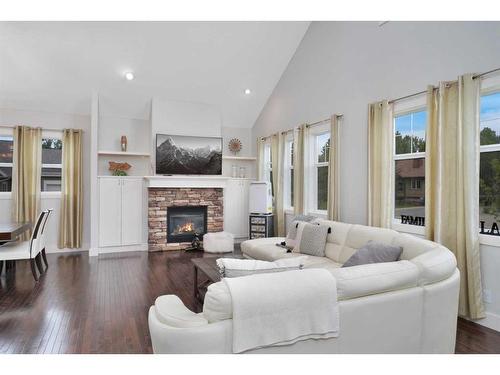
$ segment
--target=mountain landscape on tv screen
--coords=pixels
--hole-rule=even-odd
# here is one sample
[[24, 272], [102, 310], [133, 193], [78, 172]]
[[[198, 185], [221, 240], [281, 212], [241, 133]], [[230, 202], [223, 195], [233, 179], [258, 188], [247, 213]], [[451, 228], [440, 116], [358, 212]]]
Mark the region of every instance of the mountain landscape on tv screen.
[[168, 136], [161, 144], [157, 144], [156, 157], [156, 172], [159, 174], [208, 174], [213, 175], [222, 174], [222, 151], [218, 148], [214, 148], [209, 145], [197, 148], [193, 148], [176, 145], [172, 137]]

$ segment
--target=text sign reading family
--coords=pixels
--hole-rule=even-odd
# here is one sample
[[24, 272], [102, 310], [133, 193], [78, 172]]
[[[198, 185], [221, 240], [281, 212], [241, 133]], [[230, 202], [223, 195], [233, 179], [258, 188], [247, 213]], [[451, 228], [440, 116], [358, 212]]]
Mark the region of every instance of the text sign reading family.
[[[425, 226], [425, 218], [423, 217], [407, 215], [401, 215], [401, 224], [415, 225], [420, 226]], [[500, 230], [498, 224], [494, 221], [489, 229], [485, 227], [485, 222], [480, 220], [480, 234], [500, 236]]]

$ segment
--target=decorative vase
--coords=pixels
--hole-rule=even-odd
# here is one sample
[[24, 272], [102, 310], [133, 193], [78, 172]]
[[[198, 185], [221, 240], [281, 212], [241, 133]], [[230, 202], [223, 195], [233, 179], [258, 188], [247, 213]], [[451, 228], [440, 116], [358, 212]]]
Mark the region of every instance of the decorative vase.
[[125, 136], [121, 136], [121, 150], [122, 152], [126, 152], [127, 150], [127, 137]]

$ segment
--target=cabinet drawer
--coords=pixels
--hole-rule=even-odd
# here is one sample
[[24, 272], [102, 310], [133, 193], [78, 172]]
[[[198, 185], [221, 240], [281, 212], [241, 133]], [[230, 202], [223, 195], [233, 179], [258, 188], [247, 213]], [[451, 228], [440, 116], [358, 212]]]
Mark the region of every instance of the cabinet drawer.
[[265, 234], [263, 233], [251, 233], [250, 238], [253, 239], [260, 238], [264, 238], [265, 236]]
[[251, 224], [258, 224], [265, 225], [266, 223], [266, 218], [262, 217], [251, 217]]
[[251, 231], [254, 232], [261, 232], [265, 233], [266, 229], [267, 228], [263, 225], [251, 225]]

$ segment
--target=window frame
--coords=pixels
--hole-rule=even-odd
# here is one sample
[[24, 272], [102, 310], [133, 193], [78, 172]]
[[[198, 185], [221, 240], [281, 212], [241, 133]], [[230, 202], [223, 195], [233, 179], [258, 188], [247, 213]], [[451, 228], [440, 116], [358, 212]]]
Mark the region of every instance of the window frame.
[[291, 204], [291, 189], [293, 182], [291, 178], [291, 171], [294, 169], [293, 164], [291, 152], [293, 145], [294, 140], [292, 131], [286, 135], [285, 142], [285, 146], [284, 169], [284, 200], [283, 205], [285, 213], [293, 213], [294, 208], [293, 205], [293, 201]]
[[[426, 152], [421, 152], [400, 154], [396, 154], [396, 138], [395, 133], [396, 129], [395, 124], [396, 117], [403, 116], [412, 113], [422, 111], [427, 111], [426, 96], [422, 95], [411, 99], [411, 100], [395, 103], [392, 119], [393, 129], [392, 134], [393, 148], [392, 153], [393, 183], [392, 206], [392, 223], [391, 228], [398, 231], [403, 232], [420, 235], [425, 235], [425, 226], [421, 226], [408, 224], [402, 224], [395, 216], [396, 204], [395, 194], [396, 196], [396, 161], [401, 160], [424, 159], [424, 163], [426, 160]], [[427, 131], [427, 123], [426, 125], [426, 133]]]
[[[482, 81], [482, 85], [480, 95], [481, 97], [487, 95], [496, 93], [500, 93], [500, 77], [493, 77], [489, 78], [486, 78]], [[497, 247], [500, 247], [500, 236], [496, 236], [484, 234], [479, 233], [479, 241], [481, 245], [485, 245]], [[493, 152], [500, 151], [500, 144], [494, 144], [492, 145], [480, 145], [479, 153], [488, 152]], [[478, 217], [478, 232], [479, 230], [479, 222], [480, 217]], [[478, 204], [479, 207], [479, 201]]]
[[308, 146], [309, 150], [309, 157], [307, 170], [308, 180], [306, 197], [307, 195], [309, 197], [306, 202], [308, 209], [305, 210], [310, 214], [326, 218], [327, 216], [327, 210], [321, 210], [317, 208], [318, 202], [317, 198], [318, 192], [318, 187], [317, 183], [318, 175], [318, 168], [320, 167], [329, 166], [329, 162], [318, 162], [318, 145], [317, 138], [322, 135], [326, 134], [330, 134], [330, 151], [332, 143], [329, 123], [315, 126], [309, 128]]

